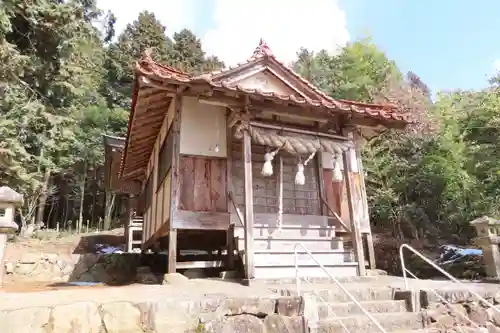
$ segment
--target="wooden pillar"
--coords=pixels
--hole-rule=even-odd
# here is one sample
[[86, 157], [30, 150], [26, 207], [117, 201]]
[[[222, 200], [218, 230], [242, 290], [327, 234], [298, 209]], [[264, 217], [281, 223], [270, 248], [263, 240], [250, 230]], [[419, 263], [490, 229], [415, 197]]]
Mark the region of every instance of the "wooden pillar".
[[[349, 154], [349, 149], [343, 153], [344, 179], [345, 177], [346, 191], [348, 204], [349, 216], [349, 220], [351, 223], [351, 234], [354, 249], [354, 253], [358, 264], [358, 273], [361, 277], [366, 275], [365, 260], [363, 249], [362, 237], [360, 229], [360, 223], [358, 213], [358, 205], [360, 204], [359, 200], [356, 200], [353, 183], [350, 171]], [[346, 132], [347, 136], [352, 140], [353, 136], [351, 132]]]
[[[360, 180], [361, 186], [361, 194], [363, 209], [363, 214], [368, 221], [367, 222], [368, 226], [370, 226], [369, 218], [368, 203], [364, 174], [364, 172], [361, 154], [361, 149], [363, 148], [356, 146], [356, 158]], [[367, 230], [365, 234], [366, 236], [366, 240], [368, 255], [369, 269], [376, 269], [375, 253], [372, 234], [371, 230]]]
[[174, 108], [174, 116], [172, 125], [173, 145], [173, 151], [171, 171], [171, 201], [169, 225], [169, 237], [168, 260], [168, 273], [176, 273], [177, 253], [177, 230], [175, 226], [174, 216], [175, 217], [178, 205], [180, 193], [179, 160], [180, 156], [180, 135], [181, 125], [182, 97], [178, 94], [173, 98]]
[[243, 150], [244, 172], [244, 189], [245, 211], [245, 236], [244, 240], [245, 244], [245, 256], [246, 278], [249, 279], [253, 279], [255, 275], [254, 272], [255, 267], [254, 264], [254, 255], [253, 244], [254, 240], [253, 233], [254, 216], [253, 205], [253, 195], [252, 172], [251, 145], [251, 138], [248, 130], [243, 130]]
[[[232, 129], [226, 126], [226, 144], [227, 148], [226, 167], [226, 187], [227, 207], [227, 211], [230, 215], [232, 211], [232, 203], [229, 194], [233, 187], [232, 184], [232, 142], [233, 140]], [[226, 239], [227, 253], [226, 264], [228, 270], [233, 270], [234, 268], [235, 257], [234, 254], [235, 249], [234, 245], [234, 224], [230, 223], [229, 227], [226, 233]], [[227, 123], [229, 123], [230, 114], [227, 118]]]
[[317, 176], [319, 188], [320, 208], [321, 215], [325, 216], [329, 216], [330, 214], [323, 203], [328, 200], [326, 194], [324, 180], [323, 169], [323, 165], [322, 152], [318, 152], [315, 157], [316, 166], [317, 170]]

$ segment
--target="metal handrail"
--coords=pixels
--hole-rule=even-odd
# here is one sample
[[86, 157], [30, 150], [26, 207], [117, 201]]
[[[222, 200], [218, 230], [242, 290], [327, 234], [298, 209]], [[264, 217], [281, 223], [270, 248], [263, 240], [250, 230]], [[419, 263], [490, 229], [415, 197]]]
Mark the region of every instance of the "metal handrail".
[[[476, 328], [482, 329], [481, 328], [481, 327], [464, 314], [453, 307], [450, 302], [449, 302], [434, 289], [432, 288], [427, 288], [431, 291], [438, 297], [440, 301], [444, 303], [448, 308], [450, 310], [455, 313], [461, 317], [467, 322]], [[419, 280], [419, 278], [414, 274], [411, 271], [407, 270], [407, 271], [411, 276], [417, 280]], [[412, 306], [412, 311], [415, 312], [415, 309], [413, 303]]]
[[403, 276], [405, 285], [405, 289], [409, 290], [408, 286], [408, 282], [407, 273], [409, 273], [414, 276], [406, 267], [404, 260], [404, 256], [403, 251], [405, 248], [409, 250], [414, 254], [437, 270], [449, 279], [455, 283], [457, 283], [464, 287], [473, 295], [479, 299], [483, 303], [487, 305], [495, 311], [500, 313], [500, 309], [499, 309], [489, 302], [483, 297], [477, 293], [460, 281], [451, 275], [432, 261], [426, 257], [414, 248], [407, 244], [403, 244], [400, 246], [399, 253], [400, 257]]
[[[298, 295], [299, 297], [301, 293], [300, 286], [300, 278], [298, 260], [298, 248], [301, 247], [309, 256], [323, 271], [348, 297], [370, 320], [378, 329], [381, 333], [388, 333], [373, 316], [367, 311], [363, 307], [355, 298], [341, 283], [338, 279], [331, 275], [328, 271], [317, 259], [305, 246], [303, 243], [299, 242], [295, 244], [294, 249], [295, 266], [296, 274], [296, 286]], [[341, 321], [341, 325], [347, 330], [343, 325]]]

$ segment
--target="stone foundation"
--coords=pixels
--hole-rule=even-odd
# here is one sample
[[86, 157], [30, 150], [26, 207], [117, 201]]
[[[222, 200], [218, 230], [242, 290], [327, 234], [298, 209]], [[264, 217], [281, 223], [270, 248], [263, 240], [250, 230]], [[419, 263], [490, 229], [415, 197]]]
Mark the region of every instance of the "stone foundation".
[[475, 327], [469, 322], [471, 321], [482, 327], [486, 328], [489, 333], [500, 333], [500, 291], [487, 292], [483, 291], [478, 293], [489, 303], [496, 307], [492, 309], [489, 305], [485, 304], [467, 290], [459, 290], [439, 291], [438, 294], [450, 303], [449, 305], [442, 301], [431, 291], [424, 290], [420, 292], [420, 300], [422, 308], [422, 313], [427, 327], [432, 328], [437, 328], [443, 330], [451, 330], [458, 325], [464, 327], [468, 326]]
[[141, 266], [141, 254], [132, 254], [128, 253], [120, 254], [97, 254], [65, 255], [50, 253], [42, 254], [28, 254], [24, 255], [16, 262], [5, 262], [5, 274], [10, 275], [15, 279], [35, 281], [70, 282], [74, 281], [103, 283], [113, 285], [127, 284], [132, 282], [151, 283], [161, 283], [162, 279], [161, 273], [156, 279], [150, 271], [146, 272], [146, 268]]
[[308, 333], [307, 323], [303, 316], [303, 301], [300, 297], [262, 298], [222, 298], [214, 297], [200, 300], [177, 299], [136, 303], [128, 302], [117, 302], [102, 304], [98, 304], [91, 302], [79, 302], [66, 305], [59, 305], [52, 308], [46, 307], [37, 307], [6, 311], [0, 311], [0, 321], [4, 328], [1, 332], [10, 333], [28, 332], [33, 333], [70, 333], [85, 332], [98, 333], [102, 332], [113, 333], [165, 333], [228, 333], [239, 332], [272, 333], [284, 332], [293, 333]]

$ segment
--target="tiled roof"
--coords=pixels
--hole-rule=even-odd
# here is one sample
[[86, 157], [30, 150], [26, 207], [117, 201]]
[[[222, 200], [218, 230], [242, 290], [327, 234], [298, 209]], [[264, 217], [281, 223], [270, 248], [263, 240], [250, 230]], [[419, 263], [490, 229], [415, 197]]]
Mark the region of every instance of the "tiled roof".
[[[311, 83], [276, 58], [267, 44], [261, 40], [251, 57], [245, 62], [221, 71], [216, 71], [199, 75], [191, 75], [169, 66], [159, 64], [152, 60], [150, 54], [146, 54], [137, 62], [136, 69], [137, 73], [147, 76], [154, 76], [162, 80], [168, 80], [180, 83], [208, 83], [213, 87], [255, 95], [289, 102], [294, 104], [333, 110], [338, 110], [355, 113], [373, 118], [386, 119], [406, 123], [412, 123], [411, 119], [408, 114], [401, 113], [399, 109], [394, 105], [372, 104], [332, 98], [317, 88]], [[217, 79], [228, 73], [244, 66], [264, 60], [273, 61], [285, 71], [308, 87], [318, 98], [313, 99], [307, 97], [263, 91], [259, 89], [246, 88], [239, 85], [230, 84], [228, 80], [223, 80]]]

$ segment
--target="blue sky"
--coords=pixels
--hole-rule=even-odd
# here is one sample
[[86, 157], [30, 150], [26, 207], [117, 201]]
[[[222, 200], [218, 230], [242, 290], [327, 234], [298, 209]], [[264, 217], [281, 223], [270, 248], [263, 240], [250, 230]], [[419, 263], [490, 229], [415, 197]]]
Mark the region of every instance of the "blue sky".
[[412, 69], [433, 91], [455, 89], [478, 89], [486, 86], [487, 80], [495, 71], [495, 60], [500, 66], [500, 44], [495, 37], [500, 29], [500, 1], [486, 0], [476, 2], [468, 0], [312, 0], [305, 1], [293, 0], [182, 0], [143, 0], [124, 7], [122, 0], [97, 0], [100, 5], [115, 12], [118, 18], [119, 29], [134, 19], [141, 10], [152, 10], [171, 32], [185, 27], [194, 31], [201, 39], [207, 53], [216, 54], [229, 64], [246, 59], [252, 52], [260, 37], [264, 37], [277, 56], [286, 62], [291, 61], [298, 47], [303, 46], [315, 50], [323, 48], [331, 49], [336, 45], [371, 34], [373, 41], [405, 72]]
[[346, 12], [348, 29], [352, 36], [358, 36], [366, 31], [371, 34], [375, 43], [386, 52], [389, 57], [395, 60], [403, 71], [414, 70], [432, 90], [452, 89], [456, 88], [467, 89], [476, 89], [486, 86], [488, 77], [495, 72], [494, 61], [500, 58], [500, 46], [498, 35], [500, 28], [500, 1], [488, 0], [475, 1], [467, 0], [345, 0], [340, 4]]

